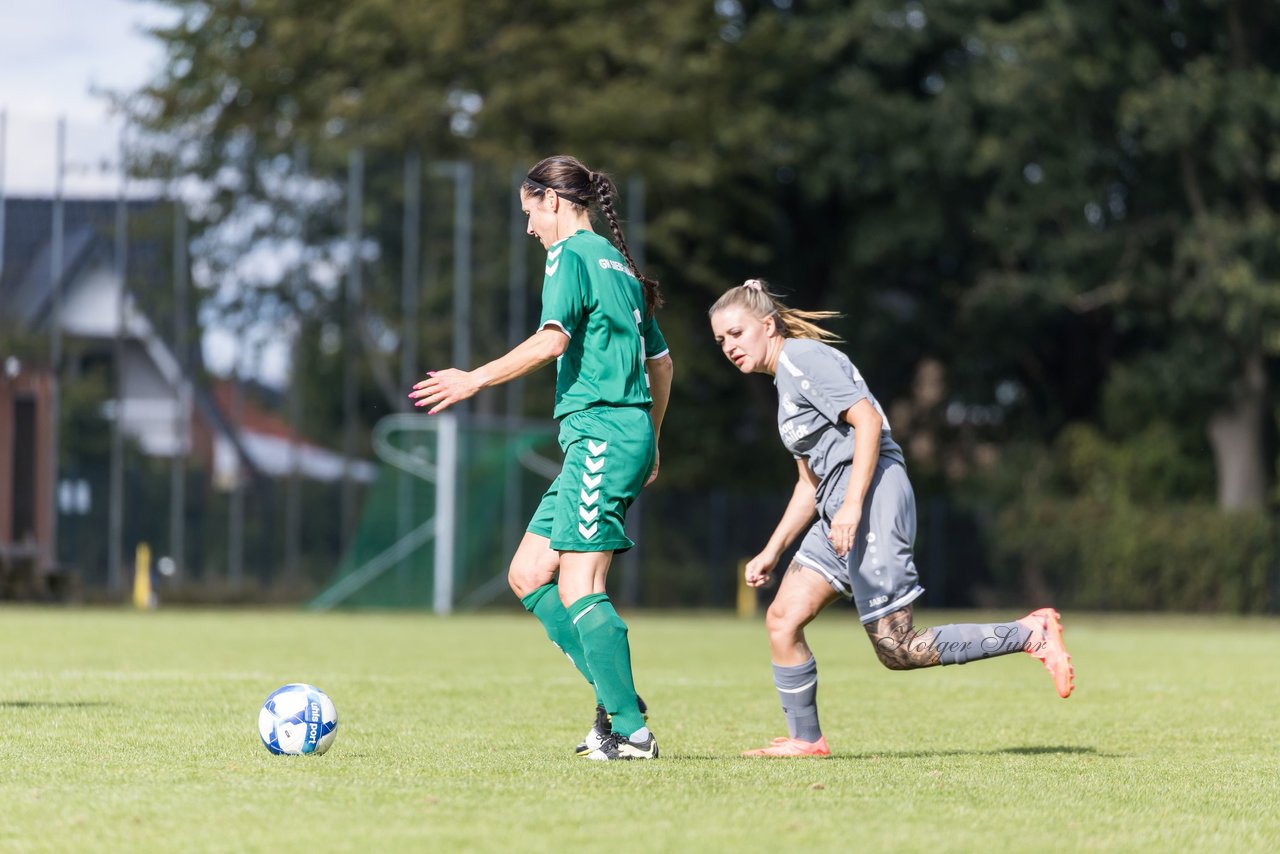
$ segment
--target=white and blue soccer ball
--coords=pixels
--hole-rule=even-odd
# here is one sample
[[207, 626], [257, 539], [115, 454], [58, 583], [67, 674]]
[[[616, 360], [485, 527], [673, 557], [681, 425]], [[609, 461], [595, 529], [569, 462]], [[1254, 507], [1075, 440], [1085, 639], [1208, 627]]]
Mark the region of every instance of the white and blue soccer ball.
[[301, 683], [292, 683], [279, 688], [268, 696], [259, 714], [259, 731], [264, 745], [272, 754], [324, 754], [336, 738], [338, 718], [335, 706], [327, 694], [312, 685]]

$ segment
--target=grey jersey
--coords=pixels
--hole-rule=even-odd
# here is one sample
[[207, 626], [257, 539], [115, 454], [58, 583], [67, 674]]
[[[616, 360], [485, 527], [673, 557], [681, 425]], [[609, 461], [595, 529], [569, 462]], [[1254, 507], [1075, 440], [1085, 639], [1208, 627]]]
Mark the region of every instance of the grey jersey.
[[841, 418], [842, 414], [861, 400], [869, 400], [881, 417], [880, 456], [906, 465], [901, 448], [892, 438], [888, 420], [857, 369], [845, 354], [819, 341], [789, 338], [784, 341], [776, 369], [775, 382], [778, 393], [778, 425], [783, 444], [795, 457], [805, 459], [818, 480], [816, 506], [821, 511], [831, 498], [838, 504], [844, 497], [831, 494], [833, 490], [843, 490], [851, 464], [855, 445], [855, 429]]

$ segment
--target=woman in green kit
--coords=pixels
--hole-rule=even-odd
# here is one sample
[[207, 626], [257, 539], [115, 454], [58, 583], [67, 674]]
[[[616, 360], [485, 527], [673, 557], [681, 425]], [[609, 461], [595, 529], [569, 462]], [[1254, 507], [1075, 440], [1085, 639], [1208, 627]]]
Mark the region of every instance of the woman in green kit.
[[[643, 276], [634, 263], [614, 211], [615, 190], [609, 178], [567, 155], [544, 158], [530, 170], [519, 192], [529, 231], [547, 250], [539, 330], [507, 354], [470, 372], [457, 369], [431, 371], [409, 395], [433, 415], [485, 388], [514, 380], [558, 359], [554, 416], [560, 423], [559, 444], [565, 456], [563, 469], [544, 495], [511, 562], [508, 581], [523, 605], [541, 621], [553, 643], [570, 658], [597, 693], [596, 719], [577, 753], [597, 761], [657, 758], [658, 744], [645, 724], [644, 710], [633, 685], [627, 629], [604, 591], [612, 556], [635, 545], [624, 533], [626, 511], [658, 469], [657, 441], [671, 385], [672, 361], [653, 312], [662, 304], [657, 283]], [[594, 203], [606, 219], [618, 247], [592, 230], [589, 212]]]

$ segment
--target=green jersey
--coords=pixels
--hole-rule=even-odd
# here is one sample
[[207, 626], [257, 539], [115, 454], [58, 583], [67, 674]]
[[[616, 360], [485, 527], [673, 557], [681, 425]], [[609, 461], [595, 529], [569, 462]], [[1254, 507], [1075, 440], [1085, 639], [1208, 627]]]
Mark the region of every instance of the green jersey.
[[607, 239], [588, 230], [580, 230], [552, 245], [547, 251], [540, 329], [550, 325], [560, 328], [571, 340], [558, 362], [554, 415], [557, 419], [596, 405], [652, 407], [645, 361], [665, 354], [669, 350], [655, 319], [645, 313], [642, 286], [629, 269], [623, 257]]

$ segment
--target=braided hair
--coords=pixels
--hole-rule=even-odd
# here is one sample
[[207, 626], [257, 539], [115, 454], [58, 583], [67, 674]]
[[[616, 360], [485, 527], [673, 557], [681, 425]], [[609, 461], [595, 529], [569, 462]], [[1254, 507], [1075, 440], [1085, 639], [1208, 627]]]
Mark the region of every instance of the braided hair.
[[566, 155], [558, 155], [543, 159], [529, 170], [521, 189], [528, 195], [539, 195], [549, 189], [554, 190], [561, 199], [571, 204], [585, 208], [595, 203], [603, 214], [614, 237], [614, 242], [626, 261], [630, 270], [642, 285], [646, 313], [651, 314], [664, 303], [658, 282], [643, 275], [632, 257], [614, 207], [617, 194], [612, 181], [606, 173], [593, 171], [576, 158]]
[[719, 311], [733, 307], [746, 309], [750, 314], [762, 320], [770, 316], [774, 317], [779, 334], [785, 338], [800, 338], [839, 343], [842, 339], [838, 335], [817, 325], [817, 321], [835, 318], [842, 316], [838, 311], [806, 311], [789, 307], [782, 302], [779, 296], [769, 291], [767, 283], [759, 279], [748, 279], [741, 285], [729, 289], [709, 308], [708, 317], [714, 316]]

